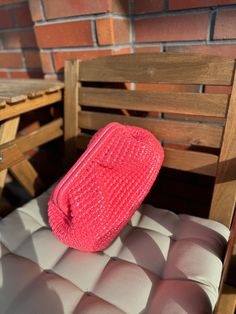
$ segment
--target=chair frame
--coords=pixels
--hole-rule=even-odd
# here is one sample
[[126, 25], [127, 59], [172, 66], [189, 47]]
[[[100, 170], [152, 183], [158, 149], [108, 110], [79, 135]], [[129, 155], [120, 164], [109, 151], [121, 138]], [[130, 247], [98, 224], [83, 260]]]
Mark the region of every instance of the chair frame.
[[[224, 267], [220, 289], [222, 291], [235, 239], [236, 227], [235, 209], [236, 189], [236, 129], [234, 125], [236, 118], [236, 76], [234, 60], [221, 57], [190, 54], [168, 53], [142, 53], [103, 57], [86, 61], [74, 60], [68, 60], [65, 64], [64, 129], [66, 159], [69, 165], [75, 161], [78, 147], [85, 148], [89, 140], [88, 136], [83, 133], [80, 129], [97, 129], [109, 122], [114, 121], [146, 127], [155, 133], [158, 137], [162, 135], [161, 126], [159, 122], [160, 132], [154, 125], [155, 121], [147, 118], [143, 119], [118, 115], [104, 114], [91, 111], [87, 112], [82, 110], [88, 106], [94, 108], [98, 107], [115, 109], [132, 110], [157, 111], [184, 114], [211, 119], [217, 118], [225, 124], [218, 143], [207, 143], [220, 149], [218, 155], [166, 148], [164, 166], [172, 168], [214, 176], [215, 182], [209, 214], [209, 218], [222, 223], [232, 230], [224, 261]], [[84, 82], [127, 83], [159, 83], [182, 84], [220, 85], [233, 86], [230, 95], [195, 93], [178, 93], [174, 94], [145, 91], [124, 90], [84, 87]], [[235, 290], [230, 304], [228, 295], [223, 291], [220, 303], [214, 313], [220, 313], [226, 305], [233, 310], [236, 304]], [[207, 144], [198, 139], [189, 144]], [[206, 138], [211, 131], [205, 128], [202, 135], [206, 132]], [[182, 122], [180, 129], [185, 127]], [[214, 106], [209, 106], [211, 101]], [[195, 131], [195, 127], [189, 131]]]

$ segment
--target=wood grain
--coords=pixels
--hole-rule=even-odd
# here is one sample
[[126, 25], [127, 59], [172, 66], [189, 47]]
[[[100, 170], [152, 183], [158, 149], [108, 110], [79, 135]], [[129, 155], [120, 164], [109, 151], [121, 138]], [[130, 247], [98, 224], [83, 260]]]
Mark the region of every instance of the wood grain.
[[137, 117], [129, 117], [115, 114], [111, 114], [94, 112], [84, 111], [79, 111], [79, 124], [81, 128], [85, 129], [89, 129], [96, 130], [103, 127], [107, 124], [113, 121], [116, 121], [123, 124], [134, 125], [145, 128], [151, 132], [159, 139], [167, 142], [197, 145], [211, 147], [220, 147], [223, 130], [221, 126], [210, 125], [201, 123], [190, 123], [171, 121], [172, 120], [158, 119], [145, 118]]
[[79, 97], [80, 105], [96, 107], [136, 110], [157, 112], [172, 113], [217, 117], [225, 117], [228, 103], [228, 95], [220, 94], [190, 93], [165, 93], [153, 91], [133, 91], [114, 89], [93, 88], [85, 87], [79, 88]]
[[110, 82], [125, 82], [152, 83], [202, 84], [217, 85], [230, 85], [232, 81], [232, 77], [234, 66], [234, 60], [215, 56], [210, 56], [195, 54], [160, 53], [144, 53], [142, 54], [133, 54], [110, 56], [103, 57], [92, 60], [82, 61], [80, 69], [80, 80], [83, 81]]
[[61, 127], [63, 126], [63, 122], [62, 118], [58, 118], [58, 119], [45, 125], [41, 127], [37, 130], [33, 132], [26, 135], [17, 137], [18, 138], [13, 141], [12, 140], [12, 144], [16, 144], [23, 153], [28, 151], [35, 147], [39, 146], [63, 135], [63, 132]]
[[236, 310], [236, 288], [228, 285], [226, 284], [224, 284], [223, 290], [221, 295], [220, 298], [219, 303], [216, 310], [215, 309], [214, 314], [234, 314]]
[[154, 91], [132, 91], [115, 89], [95, 88], [83, 87], [79, 89], [79, 97], [81, 105], [95, 107], [112, 108], [136, 110], [170, 113], [175, 113], [193, 115], [198, 115], [216, 117], [225, 117], [228, 103], [228, 95], [220, 94], [183, 93], [162, 93]]
[[3, 98], [2, 100], [0, 96], [0, 108], [3, 107], [5, 107], [6, 103], [6, 102]]
[[41, 79], [0, 79], [0, 98], [4, 99], [10, 104], [12, 104], [24, 100], [28, 98], [33, 98], [41, 96], [47, 93], [51, 93], [60, 90], [64, 87], [63, 83], [59, 81], [49, 81]]
[[236, 71], [235, 74], [232, 92], [229, 104], [228, 114], [226, 122], [225, 129], [223, 137], [223, 142], [219, 159], [217, 170], [217, 174], [214, 189], [211, 206], [210, 213], [210, 218], [218, 221], [224, 224], [228, 227], [230, 227], [232, 222], [233, 215], [235, 211], [236, 189], [236, 129], [235, 125], [236, 117]]
[[17, 116], [23, 113], [27, 112], [58, 102], [62, 100], [62, 94], [61, 90], [51, 94], [44, 95], [40, 97], [33, 99], [28, 100], [28, 99], [13, 106], [7, 105], [5, 106], [7, 107], [2, 108], [0, 112], [0, 121], [16, 116]]
[[0, 146], [1, 155], [2, 159], [0, 162], [0, 172], [14, 165], [19, 162], [20, 162], [25, 159], [24, 158], [23, 154], [22, 154], [15, 144], [4, 144]]
[[78, 127], [79, 127], [78, 122], [78, 111], [80, 110], [79, 105], [79, 97], [78, 88], [80, 87], [80, 83], [78, 82], [79, 78], [79, 67], [80, 63], [79, 60], [67, 60], [65, 63], [65, 82], [64, 105], [64, 129], [65, 151], [67, 165], [71, 165], [75, 161], [77, 157], [76, 146], [76, 138], [79, 132]]

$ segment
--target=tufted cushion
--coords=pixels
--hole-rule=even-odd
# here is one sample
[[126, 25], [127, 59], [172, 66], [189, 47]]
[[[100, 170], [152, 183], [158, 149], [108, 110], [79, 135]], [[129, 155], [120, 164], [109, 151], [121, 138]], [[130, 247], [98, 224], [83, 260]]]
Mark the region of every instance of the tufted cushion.
[[217, 222], [184, 215], [177, 215], [169, 211], [155, 208], [149, 205], [142, 205], [139, 211], [135, 213], [130, 222], [108, 248], [103, 253], [91, 253], [78, 251], [67, 247], [54, 236], [49, 227], [47, 219], [47, 204], [50, 190], [12, 213], [0, 222], [1, 245], [0, 250], [0, 314], [27, 314], [36, 313], [41, 314], [50, 313], [65, 314], [69, 313], [90, 314], [153, 313], [158, 314], [211, 313], [216, 302], [222, 267], [222, 255], [229, 236], [229, 230]]

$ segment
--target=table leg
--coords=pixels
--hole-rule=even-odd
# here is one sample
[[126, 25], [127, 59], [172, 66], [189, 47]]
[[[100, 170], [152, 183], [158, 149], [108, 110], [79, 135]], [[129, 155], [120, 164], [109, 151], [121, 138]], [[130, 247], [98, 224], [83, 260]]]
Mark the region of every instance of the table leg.
[[[19, 117], [15, 117], [15, 118], [10, 119], [2, 123], [0, 127], [0, 145], [3, 144], [4, 144], [15, 139], [19, 123], [20, 119]], [[0, 195], [1, 197], [2, 191], [4, 186], [7, 173], [7, 169], [0, 172]]]
[[28, 192], [32, 197], [36, 196], [41, 193], [43, 189], [43, 185], [36, 170], [34, 168], [27, 159], [24, 160], [15, 165], [10, 168], [10, 171]]

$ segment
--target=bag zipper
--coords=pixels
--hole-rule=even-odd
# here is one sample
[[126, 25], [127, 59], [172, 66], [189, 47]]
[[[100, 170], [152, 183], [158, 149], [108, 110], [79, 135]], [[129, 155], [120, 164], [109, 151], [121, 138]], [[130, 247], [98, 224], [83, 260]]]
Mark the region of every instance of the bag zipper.
[[[53, 200], [58, 208], [65, 213], [61, 205], [62, 203], [61, 201], [63, 193], [68, 186], [70, 177], [72, 176], [75, 171], [77, 171], [83, 161], [87, 158], [91, 159], [91, 158], [96, 151], [96, 146], [104, 139], [108, 132], [108, 131], [112, 131], [113, 133], [116, 129], [121, 128], [125, 127], [124, 126], [116, 122], [111, 122], [103, 132], [103, 134], [88, 148], [86, 150], [81, 157], [68, 172], [64, 177], [59, 183], [57, 187], [55, 189], [53, 193]], [[83, 167], [82, 165], [81, 170]]]

